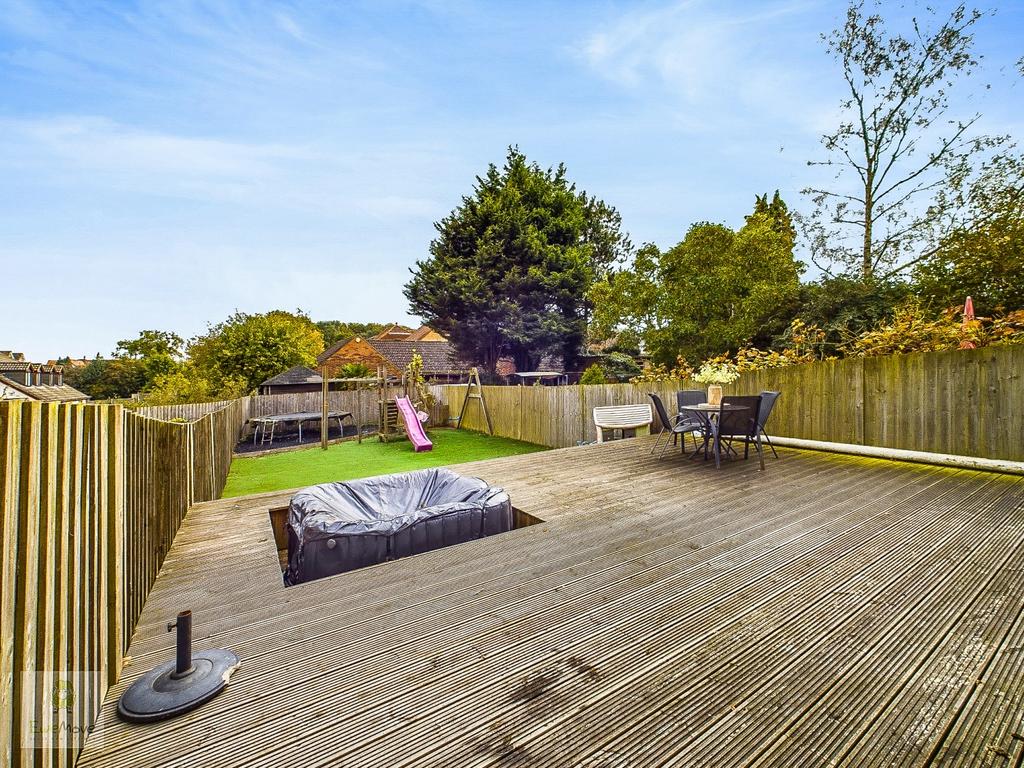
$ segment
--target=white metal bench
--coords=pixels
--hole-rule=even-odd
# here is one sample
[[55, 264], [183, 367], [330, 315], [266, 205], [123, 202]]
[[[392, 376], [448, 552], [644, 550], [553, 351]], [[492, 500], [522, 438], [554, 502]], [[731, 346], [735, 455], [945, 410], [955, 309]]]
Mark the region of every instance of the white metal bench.
[[649, 434], [653, 416], [651, 404], [641, 404], [639, 405], [600, 406], [593, 408], [593, 416], [597, 434], [597, 442], [604, 443], [604, 430], [634, 430], [637, 436]]

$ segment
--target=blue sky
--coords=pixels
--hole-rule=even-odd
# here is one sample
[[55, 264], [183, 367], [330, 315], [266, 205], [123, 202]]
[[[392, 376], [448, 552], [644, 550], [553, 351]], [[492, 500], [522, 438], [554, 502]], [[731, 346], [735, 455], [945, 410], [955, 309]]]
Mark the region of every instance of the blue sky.
[[[0, 347], [21, 350], [34, 359], [110, 352], [117, 341], [145, 328], [172, 330], [188, 338], [234, 311], [302, 308], [315, 319], [406, 320], [401, 288], [415, 259], [425, 257], [435, 221], [449, 212], [489, 162], [501, 162], [510, 143], [544, 166], [564, 162], [578, 185], [618, 208], [634, 241], [673, 245], [693, 221], [711, 220], [739, 226], [756, 193], [779, 188], [793, 208], [805, 205], [797, 191], [815, 180], [805, 161], [821, 157], [817, 138], [836, 121], [838, 75], [817, 37], [834, 26], [845, 5], [833, 2], [441, 2], [260, 2], [58, 3], [0, 0]], [[984, 111], [984, 129], [1024, 137], [1024, 84], [1012, 65], [1024, 52], [1024, 2], [1005, 3], [977, 31], [991, 92], [965, 85], [957, 95], [957, 109]]]

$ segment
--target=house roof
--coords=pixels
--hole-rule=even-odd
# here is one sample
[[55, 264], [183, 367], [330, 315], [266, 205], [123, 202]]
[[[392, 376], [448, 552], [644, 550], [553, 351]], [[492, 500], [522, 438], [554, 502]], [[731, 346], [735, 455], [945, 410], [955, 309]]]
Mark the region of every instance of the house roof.
[[350, 342], [353, 338], [344, 338], [337, 341], [328, 347], [321, 353], [317, 357], [317, 364], [322, 365], [333, 355], [344, 346]]
[[309, 384], [321, 384], [322, 380], [321, 376], [310, 368], [301, 366], [295, 366], [262, 382], [260, 386], [275, 386]]
[[[446, 341], [417, 341], [374, 338], [362, 339], [383, 358], [395, 368], [404, 369], [410, 362], [414, 351], [419, 352], [424, 361], [424, 371], [428, 373], [444, 373], [460, 370], [467, 367], [465, 363], [459, 361], [453, 345]], [[353, 339], [341, 339], [323, 351], [317, 358], [318, 365], [322, 365]], [[432, 329], [424, 326], [428, 334]]]
[[396, 368], [403, 369], [410, 363], [414, 351], [421, 355], [425, 373], [439, 373], [460, 370], [467, 366], [459, 360], [453, 345], [449, 342], [429, 341], [382, 340], [372, 339], [367, 341], [377, 352]]
[[0, 375], [0, 383], [25, 394], [29, 399], [45, 402], [62, 402], [88, 400], [89, 396], [66, 384], [56, 385], [25, 385]]
[[410, 335], [414, 333], [413, 329], [407, 327], [399, 324], [392, 324], [367, 340], [409, 340]]
[[[434, 333], [441, 335], [439, 332], [427, 325], [422, 325], [408, 336], [407, 340], [412, 341], [417, 341], [424, 340], [424, 337]], [[437, 341], [436, 339], [434, 340], [427, 340], [430, 341]]]

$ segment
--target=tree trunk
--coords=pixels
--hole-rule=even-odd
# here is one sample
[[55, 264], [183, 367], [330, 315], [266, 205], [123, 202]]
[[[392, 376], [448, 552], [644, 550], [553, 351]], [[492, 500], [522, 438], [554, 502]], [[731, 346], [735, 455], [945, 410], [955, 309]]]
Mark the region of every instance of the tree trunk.
[[871, 159], [869, 155], [868, 159], [868, 169], [866, 173], [864, 213], [864, 231], [862, 257], [862, 278], [866, 282], [872, 278], [874, 264], [872, 251], [873, 223], [873, 178], [874, 174], [871, 168]]
[[514, 360], [517, 372], [524, 372], [534, 370], [528, 351], [522, 350], [517, 350], [514, 354]]
[[486, 372], [491, 375], [495, 375], [497, 371], [498, 353], [498, 346], [495, 340], [492, 339], [489, 343], [485, 352], [483, 363]]

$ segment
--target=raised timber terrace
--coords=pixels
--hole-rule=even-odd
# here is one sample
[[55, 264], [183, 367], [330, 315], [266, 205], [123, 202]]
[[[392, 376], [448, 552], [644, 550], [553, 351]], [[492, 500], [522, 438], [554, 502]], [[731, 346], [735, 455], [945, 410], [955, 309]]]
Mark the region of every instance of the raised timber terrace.
[[[285, 589], [268, 510], [288, 504], [288, 492], [200, 503], [188, 513], [144, 607], [128, 652], [132, 661], [109, 696], [79, 766], [345, 766], [624, 766], [1021, 765], [1024, 751], [1024, 478], [785, 449], [760, 472], [756, 461], [726, 463], [722, 470], [672, 454], [658, 461], [647, 438], [485, 461], [456, 468], [508, 488], [515, 506], [546, 521], [509, 533]], [[128, 726], [115, 717], [116, 698], [139, 674], [174, 656], [166, 623], [182, 608], [194, 611], [195, 648], [229, 647], [243, 664], [223, 694], [189, 715], [149, 726]]]

